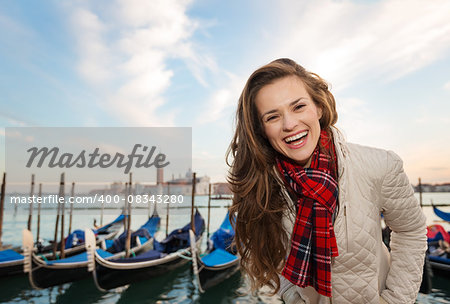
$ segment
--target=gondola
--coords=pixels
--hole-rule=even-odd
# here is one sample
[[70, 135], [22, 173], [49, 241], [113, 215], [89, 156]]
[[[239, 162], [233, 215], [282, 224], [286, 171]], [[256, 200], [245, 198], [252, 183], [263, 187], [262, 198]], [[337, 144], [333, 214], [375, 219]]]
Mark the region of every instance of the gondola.
[[194, 275], [197, 281], [197, 285], [200, 292], [203, 292], [207, 289], [218, 284], [224, 280], [230, 277], [239, 270], [239, 257], [232, 249], [231, 244], [235, 234], [227, 212], [227, 214], [220, 227], [211, 237], [208, 241], [208, 246], [205, 256], [200, 257], [199, 253], [196, 248], [192, 248], [193, 256], [193, 269]]
[[[165, 239], [160, 242], [154, 240], [154, 249], [128, 258], [123, 258], [105, 259], [98, 251], [94, 250], [92, 234], [88, 231], [86, 246], [87, 246], [89, 265], [89, 271], [91, 271], [96, 285], [99, 290], [105, 291], [164, 274], [187, 263], [190, 258], [190, 251], [189, 230], [191, 227], [191, 222], [181, 229], [177, 229], [171, 232]], [[205, 225], [204, 220], [197, 209], [194, 217], [195, 229], [195, 243], [199, 246]]]
[[[3, 277], [23, 274], [24, 264], [24, 255], [12, 249], [0, 250], [0, 277]], [[113, 221], [101, 227], [94, 230], [94, 233], [98, 236], [97, 243], [99, 244], [103, 241], [112, 239], [117, 235], [124, 219], [124, 215], [121, 215]], [[80, 230], [74, 230], [66, 239], [66, 244], [65, 255], [68, 257], [75, 255], [85, 250], [84, 237], [84, 230], [81, 235]], [[53, 259], [53, 246], [49, 245], [44, 247], [37, 244], [36, 250], [44, 259], [49, 260]], [[55, 254], [59, 256], [59, 251]], [[73, 239], [77, 239], [76, 243]], [[58, 251], [60, 247], [59, 244], [58, 247]]]
[[3, 277], [17, 275], [23, 273], [23, 265], [24, 259], [23, 255], [11, 249], [8, 249], [0, 251], [0, 277]]
[[432, 225], [427, 227], [428, 246], [427, 255], [429, 261], [434, 273], [442, 274], [448, 278], [450, 275], [450, 232], [446, 231], [443, 226], [439, 225]]
[[431, 266], [433, 270], [433, 273], [440, 273], [444, 274], [444, 276], [449, 277], [450, 277], [450, 258], [447, 256], [436, 256], [428, 255], [428, 258]]
[[[115, 219], [109, 223], [97, 228], [91, 230], [96, 236], [96, 240], [98, 246], [103, 242], [111, 240], [115, 238], [120, 230], [123, 226], [123, 222], [127, 216], [122, 214]], [[84, 230], [78, 229], [68, 235], [65, 240], [65, 256], [68, 257], [85, 251], [85, 247], [84, 240], [85, 239]], [[40, 244], [37, 244], [37, 254], [44, 254], [48, 259], [49, 255], [47, 253], [53, 251], [53, 244], [45, 246], [41, 246]], [[57, 246], [58, 252], [61, 248], [61, 243], [59, 242]], [[59, 253], [56, 255], [59, 256]]]
[[433, 210], [436, 215], [437, 216], [443, 220], [449, 222], [450, 222], [450, 212], [445, 212], [439, 209], [435, 206], [433, 204]]
[[[88, 267], [88, 260], [86, 251], [70, 257], [63, 259], [49, 261], [37, 255], [29, 249], [32, 248], [32, 235], [30, 231], [24, 229], [24, 236], [25, 260], [24, 271], [29, 274], [29, 281], [33, 288], [38, 289], [49, 287], [79, 280], [85, 277], [89, 276]], [[152, 240], [154, 234], [158, 228], [160, 223], [160, 217], [155, 213], [139, 230], [132, 234], [132, 252], [139, 252], [151, 248]], [[125, 255], [124, 248], [125, 238], [117, 238], [107, 250], [99, 249], [94, 248], [99, 255], [106, 260], [119, 258]], [[93, 247], [97, 247], [94, 233], [91, 229], [87, 229], [89, 235], [92, 239]]]

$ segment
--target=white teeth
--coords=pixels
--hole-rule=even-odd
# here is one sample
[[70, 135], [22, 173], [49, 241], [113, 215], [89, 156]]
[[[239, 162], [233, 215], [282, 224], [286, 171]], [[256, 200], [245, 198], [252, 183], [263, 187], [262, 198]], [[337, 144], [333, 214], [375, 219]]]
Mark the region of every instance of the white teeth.
[[289, 137], [285, 139], [285, 142], [289, 143], [293, 141], [297, 140], [307, 135], [308, 133], [308, 131], [304, 131], [304, 132], [297, 134], [293, 136]]

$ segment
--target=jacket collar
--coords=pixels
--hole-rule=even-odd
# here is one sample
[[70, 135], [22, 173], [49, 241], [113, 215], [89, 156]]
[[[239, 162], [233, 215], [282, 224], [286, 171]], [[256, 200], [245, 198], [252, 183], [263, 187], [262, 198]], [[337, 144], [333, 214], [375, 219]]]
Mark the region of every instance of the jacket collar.
[[[347, 156], [348, 158], [348, 152], [347, 143], [341, 131], [335, 127], [331, 125], [331, 129], [335, 146], [336, 155], [338, 160], [338, 184], [344, 183], [346, 182], [342, 179], [345, 171]], [[289, 195], [287, 190], [285, 187], [279, 172], [276, 166], [274, 166], [273, 169], [274, 170], [276, 179], [278, 183], [282, 188], [282, 192], [286, 199], [292, 202]], [[340, 188], [340, 197], [343, 197], [344, 193]]]
[[340, 130], [333, 126], [331, 126], [331, 129], [333, 137], [335, 148], [336, 154], [338, 161], [338, 180], [340, 180], [344, 173], [346, 164], [346, 160], [348, 155], [348, 150], [346, 141], [344, 137], [344, 136]]

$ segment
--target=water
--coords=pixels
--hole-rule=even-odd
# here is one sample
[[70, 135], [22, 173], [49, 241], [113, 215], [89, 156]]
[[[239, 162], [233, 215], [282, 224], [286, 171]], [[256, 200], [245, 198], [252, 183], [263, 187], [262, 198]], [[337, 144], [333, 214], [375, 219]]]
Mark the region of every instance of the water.
[[[278, 299], [262, 292], [256, 295], [250, 295], [246, 293], [247, 285], [239, 273], [203, 294], [198, 292], [192, 282], [193, 278], [189, 264], [165, 275], [105, 293], [98, 291], [91, 278], [80, 281], [42, 290], [34, 290], [30, 287], [27, 276], [21, 276], [0, 279], [0, 303], [283, 303]], [[11, 209], [6, 210], [3, 228], [3, 242], [18, 246], [22, 245], [20, 231], [27, 225], [28, 211], [24, 208], [19, 208], [15, 216]], [[450, 303], [450, 279], [436, 276], [433, 279], [433, 293], [428, 295], [419, 294], [417, 303]], [[185, 202], [180, 205], [174, 204], [170, 210], [169, 231], [179, 227], [190, 221], [190, 208], [184, 208], [191, 205], [190, 197], [185, 197]], [[92, 226], [94, 218], [100, 224], [100, 210], [74, 210], [73, 227], [78, 229]], [[210, 231], [215, 231], [220, 225], [227, 211], [227, 207], [231, 201], [220, 200], [212, 202], [210, 227]], [[53, 235], [55, 215], [55, 210], [41, 210], [41, 237], [45, 239], [52, 239]], [[423, 198], [424, 205], [429, 205], [431, 200], [440, 204], [450, 204], [450, 193], [424, 193]], [[133, 209], [132, 228], [136, 229], [145, 222], [148, 216], [148, 209]], [[201, 196], [196, 198], [196, 205], [200, 206], [200, 210], [207, 223], [207, 197]], [[160, 204], [156, 206], [162, 219], [161, 228], [164, 232], [166, 224], [166, 205]], [[430, 206], [424, 206], [424, 212], [427, 217], [427, 224], [433, 224], [436, 218]], [[119, 212], [104, 214], [103, 223], [113, 220]], [[33, 219], [33, 233], [36, 234], [36, 215]], [[448, 223], [437, 222], [449, 230]], [[440, 207], [445, 211], [450, 211], [450, 207]], [[64, 227], [68, 228], [68, 216]], [[205, 237], [202, 248], [206, 248]]]

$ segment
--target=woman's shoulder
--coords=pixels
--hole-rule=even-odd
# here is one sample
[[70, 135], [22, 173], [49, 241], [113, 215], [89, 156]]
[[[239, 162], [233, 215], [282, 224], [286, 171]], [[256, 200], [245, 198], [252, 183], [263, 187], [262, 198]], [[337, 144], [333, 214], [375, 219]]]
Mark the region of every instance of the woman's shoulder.
[[359, 170], [362, 174], [367, 174], [381, 181], [389, 174], [397, 174], [403, 171], [403, 163], [400, 157], [394, 152], [390, 150], [383, 149], [352, 143], [348, 143], [347, 146], [348, 151], [347, 155], [349, 164], [355, 169]]
[[394, 152], [390, 150], [355, 143], [347, 142], [344, 136], [341, 131], [334, 128], [333, 133], [335, 140], [336, 148], [340, 150], [338, 155], [341, 155], [341, 158], [348, 158], [370, 167], [373, 165], [379, 167], [388, 167], [394, 163], [401, 162], [400, 157]]
[[348, 155], [351, 157], [360, 159], [366, 162], [372, 162], [384, 164], [384, 166], [403, 161], [401, 159], [394, 151], [381, 148], [374, 147], [353, 143], [347, 143]]

